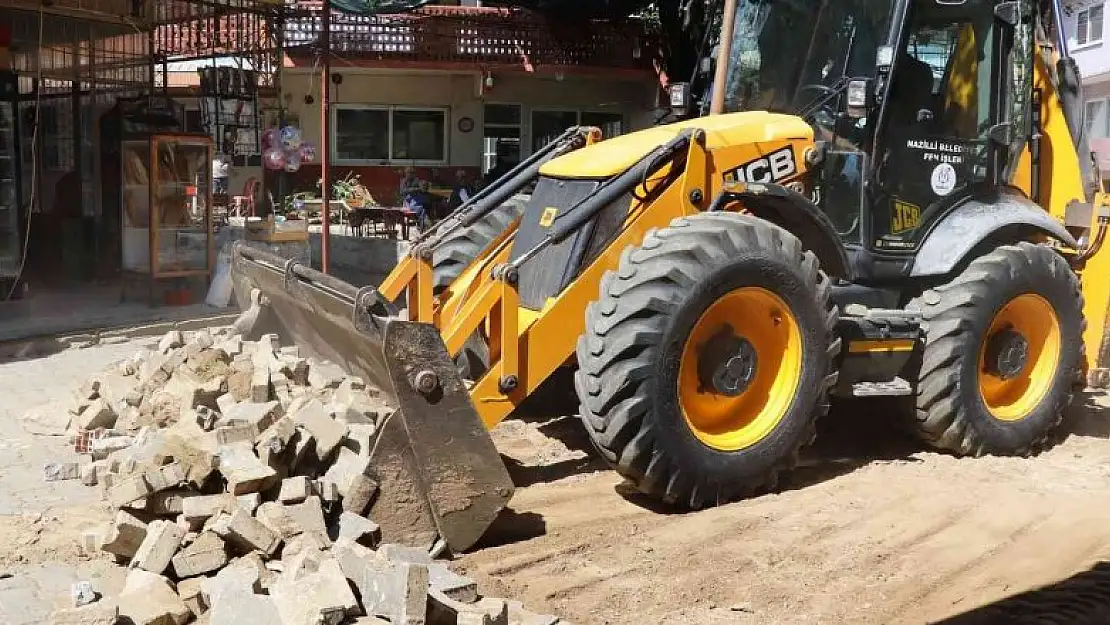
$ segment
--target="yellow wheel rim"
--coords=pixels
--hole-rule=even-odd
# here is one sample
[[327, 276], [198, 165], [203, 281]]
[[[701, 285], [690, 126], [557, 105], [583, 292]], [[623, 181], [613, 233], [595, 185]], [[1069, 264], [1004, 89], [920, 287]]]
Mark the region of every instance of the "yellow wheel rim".
[[[739, 451], [762, 441], [776, 428], [789, 410], [798, 388], [802, 367], [802, 339], [797, 321], [784, 301], [773, 293], [763, 288], [745, 287], [730, 292], [713, 303], [696, 322], [683, 347], [678, 380], [679, 404], [686, 422], [693, 434], [705, 445], [721, 451]], [[746, 354], [754, 354], [754, 367], [742, 388], [724, 393], [706, 381], [706, 369], [714, 369], [706, 360], [707, 355], [722, 360], [712, 350], [721, 344], [721, 336], [733, 336], [746, 342]]]
[[[1041, 403], [1054, 383], [1061, 354], [1061, 334], [1059, 321], [1051, 304], [1040, 295], [1024, 294], [1013, 299], [1000, 309], [994, 318], [980, 348], [978, 367], [978, 384], [981, 397], [989, 412], [998, 420], [1011, 422], [1025, 419]], [[992, 360], [996, 358], [991, 340], [998, 341], [1001, 334], [1021, 336], [1026, 346], [1023, 362], [1004, 375]]]

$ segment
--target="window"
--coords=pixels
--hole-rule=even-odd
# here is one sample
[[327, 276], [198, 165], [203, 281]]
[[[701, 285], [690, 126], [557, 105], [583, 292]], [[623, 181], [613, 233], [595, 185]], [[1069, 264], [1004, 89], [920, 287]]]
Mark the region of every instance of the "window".
[[1077, 12], [1077, 44], [1081, 46], [1102, 41], [1103, 30], [1104, 6], [1099, 4]]
[[568, 111], [552, 111], [538, 110], [532, 112], [532, 150], [536, 151], [557, 138], [569, 128], [576, 125], [595, 126], [601, 129], [604, 139], [623, 134], [623, 114], [567, 110]]
[[409, 163], [444, 163], [447, 159], [447, 111], [440, 109], [430, 109], [399, 107], [378, 107], [358, 105], [335, 105], [333, 121], [334, 157], [337, 162], [348, 164], [367, 162], [382, 162], [401, 161]]
[[521, 125], [522, 115], [520, 106], [511, 104], [485, 104], [484, 111], [483, 153], [482, 173], [485, 174], [495, 168], [499, 157], [506, 163], [514, 165], [521, 161]]
[[1100, 139], [1110, 137], [1110, 102], [1106, 99], [1087, 101], [1085, 111], [1085, 120], [1088, 139]]

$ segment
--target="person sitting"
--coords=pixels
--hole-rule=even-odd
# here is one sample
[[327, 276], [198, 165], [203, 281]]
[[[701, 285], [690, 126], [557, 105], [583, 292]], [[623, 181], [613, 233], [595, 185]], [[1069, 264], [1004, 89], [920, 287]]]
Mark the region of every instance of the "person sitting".
[[431, 218], [431, 212], [433, 205], [433, 197], [429, 190], [431, 185], [426, 181], [422, 181], [418, 186], [407, 191], [404, 196], [403, 200], [403, 204], [406, 209], [416, 214], [418, 226], [421, 230], [425, 230], [430, 224]]
[[466, 171], [461, 169], [456, 172], [456, 182], [449, 199], [447, 208], [449, 213], [455, 210], [467, 201], [473, 194], [473, 189]]

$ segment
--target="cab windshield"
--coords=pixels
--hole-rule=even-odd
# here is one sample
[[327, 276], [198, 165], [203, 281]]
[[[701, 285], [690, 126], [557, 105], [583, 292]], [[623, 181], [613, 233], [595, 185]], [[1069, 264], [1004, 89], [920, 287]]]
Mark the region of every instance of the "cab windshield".
[[739, 0], [726, 84], [726, 111], [761, 110], [797, 114], [840, 87], [845, 77], [874, 76], [878, 49], [887, 40], [895, 0]]

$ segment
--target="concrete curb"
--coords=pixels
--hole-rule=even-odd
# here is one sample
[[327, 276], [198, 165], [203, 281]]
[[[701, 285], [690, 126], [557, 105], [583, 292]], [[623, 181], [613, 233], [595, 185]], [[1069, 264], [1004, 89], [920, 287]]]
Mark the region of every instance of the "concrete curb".
[[0, 341], [0, 363], [13, 358], [18, 359], [51, 353], [70, 348], [86, 348], [101, 344], [119, 343], [138, 338], [160, 336], [171, 330], [191, 331], [229, 325], [237, 318], [239, 312], [224, 312], [197, 317], [92, 329], [72, 333], [40, 336]]

